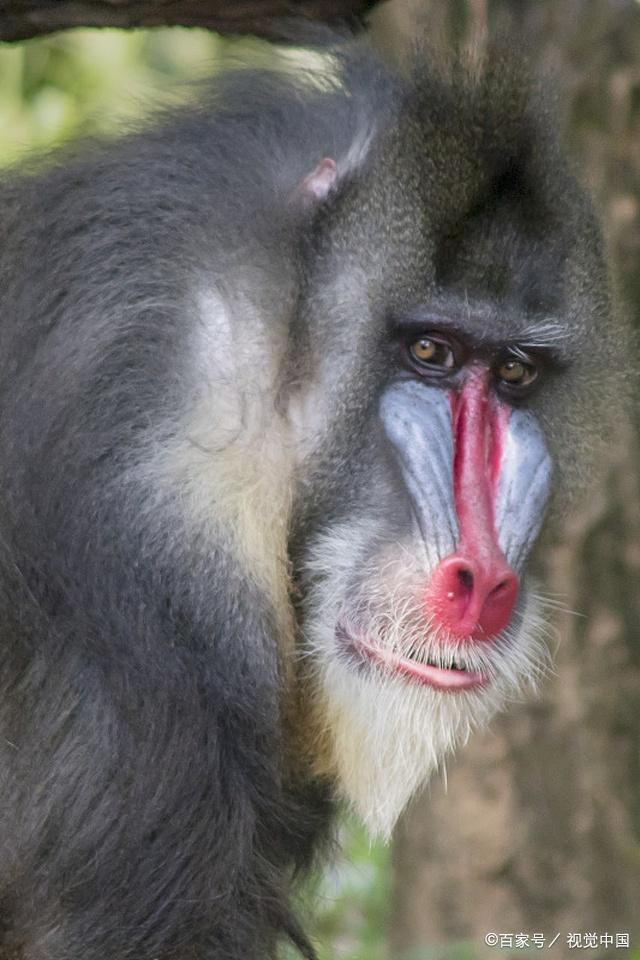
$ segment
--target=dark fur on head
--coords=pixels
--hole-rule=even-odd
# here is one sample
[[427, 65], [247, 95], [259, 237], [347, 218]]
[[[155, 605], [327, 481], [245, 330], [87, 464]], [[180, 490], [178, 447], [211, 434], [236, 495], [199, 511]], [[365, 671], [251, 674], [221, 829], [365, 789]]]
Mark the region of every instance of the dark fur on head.
[[[372, 481], [379, 469], [365, 431], [389, 362], [356, 300], [366, 290], [366, 315], [379, 319], [427, 297], [499, 296], [511, 311], [545, 316], [571, 305], [578, 332], [592, 328], [594, 311], [608, 312], [595, 222], [528, 90], [504, 63], [446, 77], [422, 67], [409, 82], [390, 75], [364, 46], [334, 50], [331, 64], [314, 73], [236, 72], [219, 77], [200, 100], [115, 143], [80, 144], [52, 156], [38, 174], [6, 176], [0, 196], [0, 517], [0, 764], [0, 956], [34, 960], [247, 960], [274, 957], [279, 936], [288, 934], [311, 956], [288, 905], [292, 877], [307, 865], [335, 810], [331, 765], [316, 775], [313, 721], [292, 706], [294, 620], [289, 601], [289, 559], [303, 595], [309, 580], [302, 567], [310, 539], [334, 519], [376, 508]], [[285, 408], [292, 394], [314, 381], [320, 353], [333, 364], [321, 442], [305, 458], [302, 441], [291, 440]], [[566, 420], [552, 422], [560, 447], [599, 371], [571, 342], [566, 349], [576, 373]], [[295, 190], [323, 157], [336, 158], [339, 180], [323, 204], [299, 204]], [[350, 271], [338, 293], [330, 285], [347, 263]], [[606, 326], [601, 328], [603, 356], [613, 351]], [[553, 402], [541, 401], [542, 417], [552, 419]], [[485, 307], [493, 328], [505, 320]]]

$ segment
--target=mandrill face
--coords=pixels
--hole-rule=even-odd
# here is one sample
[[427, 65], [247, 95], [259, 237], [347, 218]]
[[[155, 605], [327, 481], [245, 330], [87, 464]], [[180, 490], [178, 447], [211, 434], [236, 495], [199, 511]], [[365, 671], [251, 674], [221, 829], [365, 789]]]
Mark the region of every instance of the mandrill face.
[[361, 471], [363, 490], [358, 518], [327, 524], [308, 553], [304, 566], [310, 583], [303, 632], [310, 651], [320, 722], [329, 729], [330, 756], [325, 762], [334, 767], [343, 791], [372, 831], [387, 836], [409, 798], [452, 747], [539, 674], [546, 661], [543, 618], [526, 584], [524, 565], [541, 525], [551, 486], [552, 460], [534, 412], [522, 406], [542, 373], [550, 329], [524, 330], [518, 341], [474, 348], [473, 331], [446, 333], [441, 318], [437, 331], [427, 326], [400, 338], [401, 368], [381, 392], [365, 434], [377, 437], [378, 470], [369, 451], [370, 474]]
[[[600, 248], [587, 248], [593, 220], [586, 200], [571, 178], [537, 182], [524, 153], [507, 162], [485, 203], [461, 200], [454, 225], [429, 226], [436, 217], [438, 190], [459, 161], [452, 155], [425, 169], [425, 184], [373, 160], [367, 192], [381, 198], [367, 207], [366, 230], [349, 219], [353, 196], [337, 197], [319, 226], [321, 257], [316, 259], [301, 323], [312, 361], [309, 376], [292, 398], [291, 415], [301, 459], [294, 527], [294, 569], [302, 602], [299, 616], [302, 683], [312, 690], [310, 720], [317, 740], [316, 772], [332, 775], [372, 832], [388, 836], [407, 801], [454, 746], [543, 673], [548, 661], [541, 601], [527, 584], [527, 563], [553, 498], [566, 496], [590, 454], [581, 438], [580, 404], [607, 405], [591, 387], [602, 380], [603, 357], [614, 354], [610, 332], [602, 327], [603, 287], [584, 285], [585, 272], [603, 280]], [[574, 221], [558, 218], [554, 190], [572, 198]], [[482, 163], [464, 143], [461, 152], [484, 173]], [[401, 143], [392, 162], [411, 164]], [[599, 345], [597, 358], [587, 346], [595, 339]]]

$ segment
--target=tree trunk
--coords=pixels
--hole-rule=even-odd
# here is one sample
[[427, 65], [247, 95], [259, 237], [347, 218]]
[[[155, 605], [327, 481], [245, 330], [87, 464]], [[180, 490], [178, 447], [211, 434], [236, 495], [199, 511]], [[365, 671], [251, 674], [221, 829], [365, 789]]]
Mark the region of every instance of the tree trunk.
[[277, 39], [283, 34], [283, 18], [295, 18], [334, 24], [357, 23], [373, 4], [375, 0], [10, 0], [0, 4], [0, 41], [15, 41], [68, 28], [81, 26], [104, 27], [141, 27], [177, 25], [206, 27], [224, 34], [250, 34]]
[[[640, 458], [637, 410], [621, 444], [612, 450], [606, 481], [578, 516], [564, 526], [543, 558], [545, 583], [581, 616], [558, 616], [557, 623], [562, 639], [556, 658], [556, 675], [548, 680], [539, 702], [512, 706], [486, 733], [477, 736], [449, 767], [448, 793], [440, 781], [415, 803], [398, 832], [394, 853], [396, 887], [391, 954], [395, 960], [421, 946], [473, 940], [471, 957], [499, 957], [506, 953], [483, 946], [485, 934], [542, 933], [548, 945], [558, 933], [556, 945], [543, 953], [550, 958], [571, 955], [567, 935], [596, 931], [599, 938], [629, 932], [632, 946], [640, 946]], [[470, 0], [456, 4], [466, 18], [455, 26], [459, 34], [489, 22], [489, 29], [511, 25], [531, 60], [563, 78], [560, 100], [564, 107], [569, 143], [599, 204], [627, 304], [636, 318], [640, 309], [640, 6], [633, 0]], [[588, 955], [598, 957], [630, 955], [625, 951], [608, 951], [606, 939]], [[526, 955], [515, 943], [509, 957]], [[427, 956], [449, 957], [446, 947]]]

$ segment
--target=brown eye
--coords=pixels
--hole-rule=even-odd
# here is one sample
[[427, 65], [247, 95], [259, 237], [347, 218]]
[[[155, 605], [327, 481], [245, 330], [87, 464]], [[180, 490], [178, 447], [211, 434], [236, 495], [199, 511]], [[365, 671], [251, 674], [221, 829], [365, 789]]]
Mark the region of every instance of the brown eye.
[[508, 386], [523, 387], [529, 386], [537, 378], [537, 371], [535, 366], [520, 359], [512, 358], [502, 362], [498, 369], [497, 374], [500, 380]]
[[455, 365], [455, 359], [453, 351], [449, 345], [445, 342], [424, 336], [418, 339], [413, 342], [410, 347], [410, 352], [413, 360], [418, 364], [432, 369], [445, 371], [453, 369]]

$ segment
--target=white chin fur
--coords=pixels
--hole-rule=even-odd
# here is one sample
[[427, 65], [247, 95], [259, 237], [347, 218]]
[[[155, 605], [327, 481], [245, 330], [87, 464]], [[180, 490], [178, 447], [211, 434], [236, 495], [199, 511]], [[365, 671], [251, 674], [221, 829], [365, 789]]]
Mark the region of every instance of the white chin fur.
[[466, 691], [444, 692], [391, 672], [385, 667], [366, 662], [360, 666], [352, 662], [338, 649], [334, 636], [331, 653], [326, 647], [321, 657], [320, 680], [327, 724], [333, 748], [333, 761], [338, 775], [339, 789], [373, 836], [388, 839], [399, 817], [412, 797], [454, 748], [465, 742], [474, 728], [486, 724], [505, 703], [521, 693], [523, 685], [532, 687], [547, 663], [546, 647], [542, 641], [542, 623], [531, 600], [526, 605], [518, 636], [511, 636], [506, 644], [496, 641], [495, 660], [491, 670], [492, 679], [484, 687]]
[[374, 670], [358, 672], [335, 659], [325, 673], [325, 693], [340, 789], [372, 835], [388, 839], [398, 818], [413, 794], [428, 778], [457, 740], [454, 728], [462, 725], [464, 736], [468, 728], [451, 698], [419, 685], [397, 678], [379, 678]]
[[400, 677], [384, 676], [367, 664], [361, 672], [336, 659], [326, 669], [324, 690], [340, 786], [341, 790], [371, 834], [388, 840], [400, 815], [415, 792], [426, 782], [445, 756], [457, 745], [467, 739], [473, 725], [488, 720], [498, 707], [493, 696], [486, 693], [443, 693], [426, 686]]

